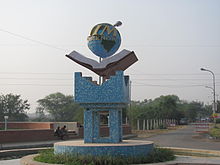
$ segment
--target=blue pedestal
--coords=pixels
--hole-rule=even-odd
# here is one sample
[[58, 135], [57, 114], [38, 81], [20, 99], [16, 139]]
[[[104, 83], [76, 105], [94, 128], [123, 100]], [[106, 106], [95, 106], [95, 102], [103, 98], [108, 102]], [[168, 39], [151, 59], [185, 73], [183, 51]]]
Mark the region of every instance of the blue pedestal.
[[[111, 78], [100, 85], [98, 85], [93, 82], [91, 77], [83, 77], [79, 72], [75, 73], [75, 101], [85, 108], [84, 115], [84, 143], [118, 143], [122, 141], [122, 108], [126, 107], [129, 101], [129, 77], [123, 75], [123, 71], [118, 71], [115, 76], [111, 76]], [[101, 137], [99, 133], [100, 121], [100, 113], [107, 112], [109, 115], [109, 132], [110, 136], [105, 138]]]
[[148, 153], [152, 151], [153, 147], [153, 142], [148, 141], [130, 140], [124, 140], [123, 142], [119, 143], [112, 144], [106, 143], [102, 144], [98, 143], [90, 143], [84, 144], [84, 142], [82, 141], [75, 141], [59, 142], [54, 144], [54, 148], [55, 154], [67, 154], [80, 155], [97, 156], [101, 156], [122, 157], [143, 157], [147, 155]]
[[[122, 141], [122, 108], [126, 107], [129, 102], [129, 76], [124, 76], [122, 71], [118, 71], [115, 76], [111, 76], [109, 80], [105, 81], [102, 85], [98, 85], [93, 82], [91, 77], [82, 77], [81, 73], [75, 73], [75, 101], [85, 108], [84, 113], [84, 141], [75, 141], [59, 142], [54, 144], [54, 150], [55, 154], [68, 154], [79, 155], [102, 156], [111, 156], [115, 157], [119, 156], [128, 157], [142, 157], [147, 155], [153, 148], [153, 142], [141, 141], [133, 140], [128, 140]], [[99, 132], [100, 128], [100, 113], [109, 113], [109, 137], [101, 137]]]

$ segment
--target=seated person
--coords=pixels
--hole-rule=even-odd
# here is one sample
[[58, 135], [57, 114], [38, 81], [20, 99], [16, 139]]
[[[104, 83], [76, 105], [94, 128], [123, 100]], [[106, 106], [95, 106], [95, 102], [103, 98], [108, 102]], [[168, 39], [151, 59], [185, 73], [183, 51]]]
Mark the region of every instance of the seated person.
[[66, 125], [64, 125], [61, 129], [61, 135], [60, 136], [62, 141], [63, 139], [63, 137], [66, 136], [68, 137], [68, 132], [66, 128]]
[[61, 135], [61, 130], [59, 126], [58, 126], [54, 133], [54, 136], [56, 136], [60, 137]]

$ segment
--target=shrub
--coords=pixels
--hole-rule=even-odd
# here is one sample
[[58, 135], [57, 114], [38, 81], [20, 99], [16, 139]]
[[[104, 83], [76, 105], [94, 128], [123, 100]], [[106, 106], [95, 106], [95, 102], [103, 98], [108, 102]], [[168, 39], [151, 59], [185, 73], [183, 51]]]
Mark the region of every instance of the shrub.
[[220, 138], [220, 128], [215, 127], [217, 128], [212, 128], [209, 132], [209, 133], [212, 137], [219, 138]]
[[132, 158], [134, 157], [121, 157], [101, 156], [94, 156], [74, 155], [60, 154], [54, 155], [53, 150], [49, 150], [41, 152], [40, 152], [39, 156], [35, 157], [34, 160], [37, 161], [47, 163], [61, 164], [70, 165], [121, 165], [134, 164], [147, 163], [151, 163], [167, 161], [175, 159], [174, 153], [171, 150], [158, 148], [154, 148], [153, 151], [146, 156], [144, 157]]
[[170, 160], [174, 160], [175, 159], [174, 152], [168, 149], [156, 148], [154, 148], [154, 149], [151, 153], [147, 155], [147, 162], [144, 163], [151, 163], [162, 162]]
[[220, 119], [216, 119], [216, 123], [220, 123]]

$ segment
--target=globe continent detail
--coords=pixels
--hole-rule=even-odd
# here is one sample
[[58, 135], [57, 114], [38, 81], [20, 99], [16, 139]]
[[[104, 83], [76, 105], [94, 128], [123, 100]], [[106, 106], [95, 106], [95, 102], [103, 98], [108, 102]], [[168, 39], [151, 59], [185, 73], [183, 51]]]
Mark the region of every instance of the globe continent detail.
[[112, 55], [117, 51], [120, 46], [121, 42], [121, 38], [120, 34], [117, 29], [113, 26], [109, 24], [105, 23], [104, 23], [94, 26], [90, 33], [90, 35], [88, 38], [88, 46], [91, 51], [96, 55], [102, 58], [104, 58], [108, 57]]

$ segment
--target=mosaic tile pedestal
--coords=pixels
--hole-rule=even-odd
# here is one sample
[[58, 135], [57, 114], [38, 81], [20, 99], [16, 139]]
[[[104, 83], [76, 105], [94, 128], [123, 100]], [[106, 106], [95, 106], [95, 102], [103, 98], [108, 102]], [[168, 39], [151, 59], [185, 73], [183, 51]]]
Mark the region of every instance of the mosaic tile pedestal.
[[55, 154], [71, 154], [80, 155], [101, 156], [111, 156], [115, 157], [119, 156], [128, 157], [139, 157], [146, 156], [153, 148], [153, 142], [149, 141], [131, 140], [123, 140], [123, 142], [119, 143], [109, 144], [111, 143], [84, 143], [83, 139], [78, 141], [72, 141], [58, 142], [54, 144], [54, 150]]
[[[134, 140], [122, 140], [122, 109], [126, 107], [130, 101], [129, 90], [129, 76], [124, 76], [123, 71], [117, 71], [115, 75], [110, 77], [109, 79], [105, 81], [101, 84], [94, 82], [91, 77], [83, 77], [81, 72], [75, 72], [75, 102], [79, 103], [84, 109], [84, 140], [77, 141], [73, 141], [59, 142], [54, 144], [54, 153], [57, 154], [86, 155], [93, 156], [108, 156], [115, 157], [119, 156], [126, 157], [142, 157], [147, 155], [153, 148], [153, 142]], [[100, 135], [100, 117], [103, 113], [107, 113], [109, 116], [108, 120], [109, 132], [109, 136], [105, 137]]]
[[[122, 142], [122, 109], [126, 107], [129, 102], [129, 76], [124, 76], [123, 71], [117, 71], [115, 75], [110, 77], [111, 78], [99, 85], [93, 82], [92, 77], [83, 77], [81, 72], [75, 72], [75, 102], [79, 103], [84, 109], [84, 143], [117, 143]], [[108, 122], [109, 126], [109, 136], [104, 138], [100, 136], [100, 115], [103, 113], [107, 113], [109, 116]]]

